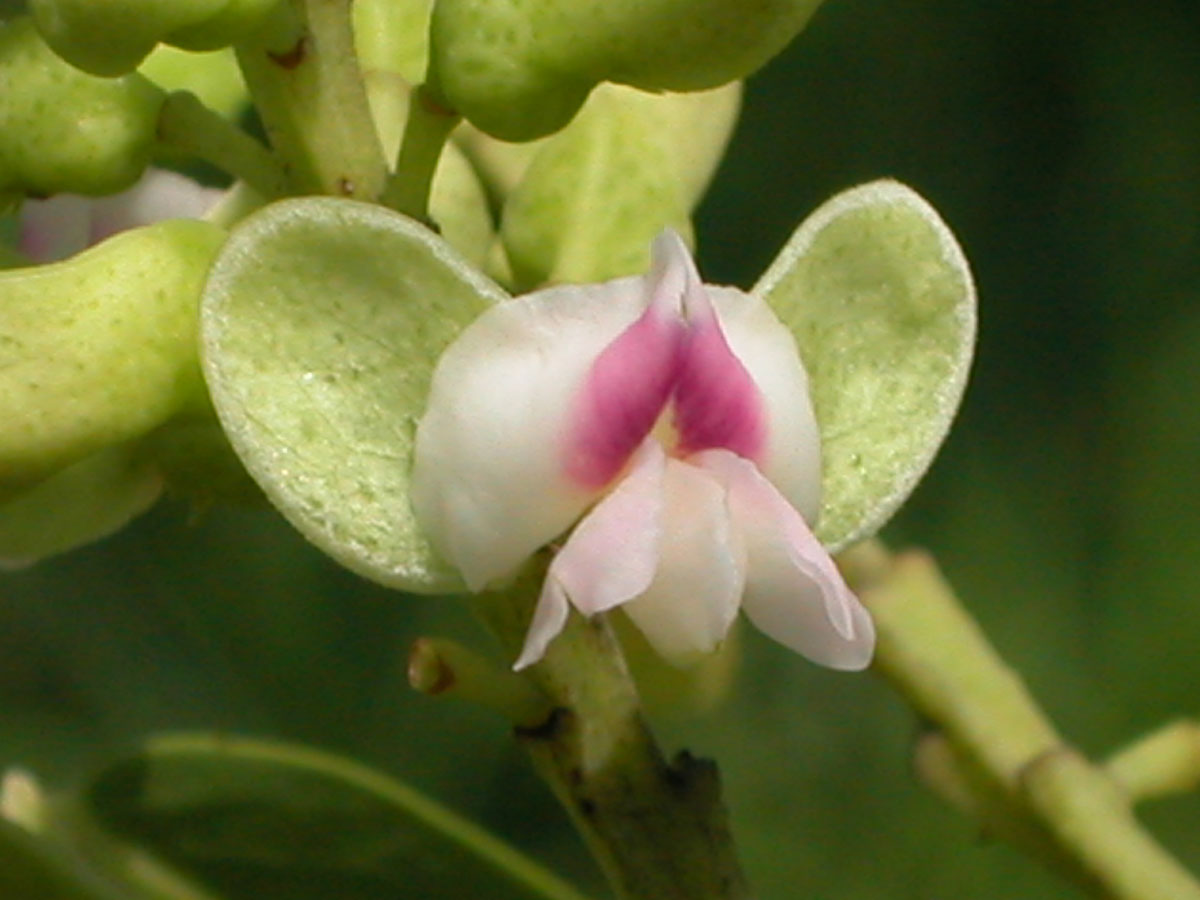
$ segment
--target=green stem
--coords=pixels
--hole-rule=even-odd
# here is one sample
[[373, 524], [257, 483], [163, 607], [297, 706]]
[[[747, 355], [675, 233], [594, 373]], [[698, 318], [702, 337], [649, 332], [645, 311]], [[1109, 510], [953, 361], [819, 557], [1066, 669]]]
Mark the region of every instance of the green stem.
[[376, 201], [384, 186], [386, 166], [370, 112], [364, 83], [355, 55], [351, 17], [351, 0], [287, 0], [263, 28], [235, 48], [243, 75], [274, 148], [287, 167], [293, 193], [324, 193]]
[[997, 654], [925, 553], [907, 553], [894, 557], [878, 542], [869, 542], [846, 553], [840, 561], [850, 582], [872, 613], [878, 634], [875, 669], [945, 736], [950, 753], [918, 763], [926, 779], [955, 804], [1001, 826], [996, 832], [1022, 847], [1050, 845], [1042, 855], [1093, 895], [1106, 900], [1200, 900], [1200, 886], [1133, 817], [1130, 797], [1107, 771], [1088, 762], [1064, 743], [1017, 676]]
[[201, 103], [197, 97], [188, 91], [171, 93], [163, 104], [158, 125], [158, 137], [161, 143], [209, 162], [250, 186], [265, 198], [279, 198], [287, 193], [287, 178], [278, 161], [266, 147]]
[[460, 120], [460, 116], [442, 105], [425, 85], [421, 85], [412, 94], [404, 133], [394, 173], [383, 194], [382, 203], [419, 221], [429, 222], [428, 205], [433, 177], [444, 146], [451, 132]]
[[[516, 730], [537, 771], [559, 798], [621, 900], [744, 900], [750, 893], [739, 867], [720, 792], [719, 778], [715, 765], [683, 754], [670, 764], [664, 758], [641, 715], [638, 699], [615, 637], [602, 616], [587, 621], [573, 613], [563, 631], [529, 674], [554, 705], [553, 712], [539, 725]], [[477, 609], [514, 659], [522, 643], [544, 570], [523, 579], [507, 591], [481, 595]]]
[[1189, 791], [1200, 785], [1200, 724], [1188, 719], [1172, 723], [1138, 740], [1109, 759], [1105, 766], [1106, 770], [1134, 801]]

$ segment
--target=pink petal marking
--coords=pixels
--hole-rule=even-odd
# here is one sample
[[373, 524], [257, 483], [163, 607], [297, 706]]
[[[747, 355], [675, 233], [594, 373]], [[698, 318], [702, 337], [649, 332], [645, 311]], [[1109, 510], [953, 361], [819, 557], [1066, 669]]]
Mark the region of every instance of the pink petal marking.
[[730, 512], [746, 546], [748, 573], [742, 608], [754, 624], [767, 635], [820, 664], [839, 669], [860, 669], [869, 664], [874, 646], [874, 629], [869, 614], [850, 590], [829, 555], [794, 508], [752, 463], [727, 451], [717, 450], [699, 454], [688, 461], [712, 473], [727, 486]]
[[689, 327], [679, 379], [674, 396], [674, 423], [679, 439], [678, 453], [685, 455], [709, 449], [725, 448], [749, 460], [760, 460], [767, 442], [767, 424], [763, 399], [752, 377], [730, 347], [707, 291], [692, 269], [685, 292], [685, 306]]
[[646, 282], [650, 296], [646, 311], [600, 353], [588, 373], [580, 391], [570, 431], [566, 464], [566, 475], [585, 488], [597, 489], [606, 485], [620, 472], [636, 448], [651, 431], [668, 400], [678, 379], [686, 331], [679, 307], [683, 288], [682, 273], [672, 266], [656, 265]]
[[550, 641], [560, 633], [566, 621], [565, 597], [587, 617], [612, 609], [643, 593], [651, 584], [658, 566], [663, 515], [666, 456], [656, 439], [645, 439], [634, 456], [630, 471], [605, 498], [582, 519], [552, 561], [524, 647], [514, 667], [518, 670], [540, 660]]

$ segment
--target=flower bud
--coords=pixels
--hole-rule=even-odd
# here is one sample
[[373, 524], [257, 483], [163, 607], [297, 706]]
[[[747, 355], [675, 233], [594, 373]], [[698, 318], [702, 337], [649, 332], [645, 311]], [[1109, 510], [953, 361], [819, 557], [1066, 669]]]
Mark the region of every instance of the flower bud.
[[147, 80], [136, 74], [115, 79], [99, 78], [84, 73], [64, 62], [44, 44], [28, 18], [22, 18], [0, 25], [0, 107], [0, 193], [9, 190], [38, 195], [68, 192], [98, 195], [117, 192], [133, 184], [147, 165], [155, 139], [158, 114], [164, 95]]
[[276, 0], [110, 0], [101, 4], [91, 0], [29, 0], [29, 6], [39, 28], [54, 51], [74, 66], [96, 75], [115, 76], [134, 70], [160, 41], [190, 50], [213, 50], [229, 44], [258, 24]]
[[511, 0], [502, 4], [488, 0], [439, 0], [435, 7], [430, 32], [430, 77], [447, 103], [484, 131], [506, 140], [523, 141], [555, 132], [570, 120], [595, 85], [606, 80], [650, 90], [694, 91], [716, 87], [747, 76], [780, 51], [805, 24], [820, 0], [762, 0], [749, 6], [734, 0]]
[[32, 484], [102, 448], [140, 437], [204, 395], [196, 348], [197, 303], [210, 264], [226, 234], [221, 229], [200, 221], [175, 220], [123, 232], [66, 261], [0, 272], [0, 305], [4, 310], [5, 343], [0, 350], [0, 417], [6, 424], [0, 435], [0, 499]]

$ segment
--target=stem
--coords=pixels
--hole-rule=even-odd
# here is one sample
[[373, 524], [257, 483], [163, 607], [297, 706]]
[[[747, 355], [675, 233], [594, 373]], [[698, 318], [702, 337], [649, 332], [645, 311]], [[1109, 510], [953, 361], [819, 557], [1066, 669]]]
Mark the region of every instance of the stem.
[[189, 91], [172, 92], [163, 104], [158, 125], [158, 138], [161, 143], [207, 161], [249, 185], [264, 198], [274, 199], [287, 193], [287, 178], [279, 163], [266, 147], [204, 105]]
[[273, 146], [287, 168], [294, 193], [320, 193], [375, 201], [382, 190], [387, 169], [369, 109], [365, 87], [355, 54], [351, 18], [351, 0], [287, 0], [261, 30], [235, 48], [243, 75]]
[[1183, 720], [1168, 725], [1138, 740], [1109, 759], [1105, 767], [1110, 775], [1134, 801], [1193, 790], [1200, 785], [1200, 724], [1193, 721]]
[[873, 614], [878, 634], [875, 669], [946, 737], [949, 754], [937, 748], [917, 764], [926, 780], [954, 803], [996, 825], [997, 834], [1027, 849], [1050, 843], [1040, 855], [1094, 896], [1108, 900], [1200, 900], [1200, 886], [1133, 817], [1130, 797], [1112, 776], [1065, 745], [1017, 676], [1004, 662], [957, 600], [927, 554], [909, 552], [893, 558], [879, 542], [869, 542], [844, 554], [841, 561], [849, 581]]
[[444, 146], [451, 132], [460, 120], [460, 116], [439, 103], [426, 85], [420, 85], [410, 97], [408, 117], [394, 173], [385, 190], [381, 201], [387, 206], [420, 221], [429, 222], [428, 205], [433, 177]]
[[[586, 621], [573, 613], [564, 629], [529, 674], [555, 706], [550, 716], [536, 727], [517, 729], [517, 735], [529, 753], [536, 769], [559, 798], [621, 900], [744, 900], [750, 894], [738, 864], [714, 764], [683, 754], [668, 765], [641, 715], [637, 695], [614, 636], [602, 616]], [[480, 595], [479, 612], [514, 659], [522, 643], [543, 571], [524, 579], [506, 591]]]

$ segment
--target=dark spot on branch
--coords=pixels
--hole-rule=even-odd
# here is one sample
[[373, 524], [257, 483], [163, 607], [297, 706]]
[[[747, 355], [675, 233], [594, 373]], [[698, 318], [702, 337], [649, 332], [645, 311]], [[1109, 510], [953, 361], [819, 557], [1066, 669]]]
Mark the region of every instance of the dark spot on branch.
[[306, 57], [308, 46], [308, 37], [305, 35], [300, 38], [292, 48], [281, 53], [273, 53], [268, 51], [269, 58], [279, 66], [287, 70], [292, 70], [301, 64]]
[[583, 816], [590, 819], [595, 817], [596, 812], [596, 804], [591, 800], [582, 796], [578, 802], [579, 810]]
[[544, 721], [534, 726], [517, 726], [514, 730], [516, 735], [521, 739], [542, 740], [554, 740], [563, 734], [570, 726], [573, 715], [567, 707], [557, 707], [552, 710]]

